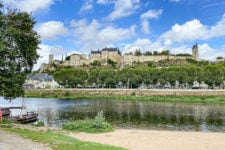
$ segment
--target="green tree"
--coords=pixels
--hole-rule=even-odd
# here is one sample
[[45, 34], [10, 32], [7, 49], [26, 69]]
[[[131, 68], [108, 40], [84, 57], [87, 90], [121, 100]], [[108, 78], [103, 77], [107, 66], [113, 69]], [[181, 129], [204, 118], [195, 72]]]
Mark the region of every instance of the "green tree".
[[170, 51], [168, 50], [164, 50], [159, 54], [162, 55], [169, 55], [170, 53]]
[[134, 55], [137, 56], [141, 56], [142, 55], [141, 51], [137, 49], [136, 51], [135, 49]]
[[98, 82], [98, 78], [100, 70], [101, 69], [93, 69], [89, 71], [89, 75], [88, 80], [89, 85], [93, 85], [91, 84], [96, 83]]
[[159, 55], [159, 52], [157, 51], [153, 51], [153, 55]]
[[151, 51], [147, 51], [143, 54], [147, 56], [152, 55], [152, 52]]
[[93, 63], [90, 64], [93, 66], [101, 66], [101, 62], [96, 60], [94, 60]]
[[86, 70], [82, 69], [63, 69], [61, 70], [60, 70], [54, 73], [54, 77], [55, 79], [58, 83], [67, 87], [77, 87], [78, 83], [80, 85], [84, 85], [86, 79], [87, 81], [88, 77], [88, 74]]
[[115, 78], [116, 72], [112, 69], [101, 69], [99, 72], [98, 79], [97, 83], [101, 85], [102, 86], [111, 87], [115, 87], [116, 82]]
[[37, 51], [39, 42], [39, 38], [37, 34], [33, 29], [35, 22], [33, 18], [29, 14], [24, 12], [20, 12], [16, 10], [11, 10], [7, 12], [3, 11], [4, 7], [0, 2], [0, 71], [0, 95], [8, 99], [13, 99], [20, 96], [24, 96], [24, 91], [22, 86], [26, 78], [26, 74], [32, 71], [33, 66], [38, 58]]
[[115, 67], [117, 63], [117, 62], [114, 61], [110, 59], [107, 59], [107, 63], [113, 67]]

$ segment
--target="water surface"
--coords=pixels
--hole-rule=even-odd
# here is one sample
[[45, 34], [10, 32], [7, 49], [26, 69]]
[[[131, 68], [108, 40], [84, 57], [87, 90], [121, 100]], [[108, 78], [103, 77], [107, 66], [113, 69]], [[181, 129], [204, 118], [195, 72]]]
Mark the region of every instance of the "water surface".
[[[39, 111], [39, 120], [44, 121], [46, 126], [56, 126], [60, 127], [63, 122], [71, 120], [84, 119], [94, 118], [96, 114], [102, 110], [103, 111], [107, 121], [113, 124], [113, 126], [121, 128], [136, 128], [159, 129], [174, 130], [197, 131], [214, 131], [225, 132], [225, 104], [206, 104], [188, 103], [146, 102], [115, 101], [113, 100], [97, 100], [77, 99], [73, 100], [63, 99], [54, 99], [32, 98], [26, 98], [25, 101], [26, 110], [23, 110], [23, 112], [30, 111], [34, 110]], [[0, 97], [0, 107], [5, 106], [21, 106], [22, 102], [21, 98], [16, 99], [11, 102], [7, 101]], [[16, 115], [20, 113], [21, 110], [13, 110], [11, 115]]]

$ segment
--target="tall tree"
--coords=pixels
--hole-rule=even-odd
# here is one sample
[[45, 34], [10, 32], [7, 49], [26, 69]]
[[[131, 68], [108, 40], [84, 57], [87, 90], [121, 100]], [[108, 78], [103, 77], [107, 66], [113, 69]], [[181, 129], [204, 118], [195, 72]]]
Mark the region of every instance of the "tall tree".
[[35, 22], [31, 15], [25, 12], [20, 12], [16, 10], [12, 10], [5, 12], [2, 4], [0, 2], [0, 95], [5, 97], [7, 99], [13, 99], [20, 96], [24, 96], [24, 91], [22, 86], [26, 78], [26, 74], [32, 71], [33, 66], [38, 58], [37, 52], [39, 41], [39, 37], [33, 29]]

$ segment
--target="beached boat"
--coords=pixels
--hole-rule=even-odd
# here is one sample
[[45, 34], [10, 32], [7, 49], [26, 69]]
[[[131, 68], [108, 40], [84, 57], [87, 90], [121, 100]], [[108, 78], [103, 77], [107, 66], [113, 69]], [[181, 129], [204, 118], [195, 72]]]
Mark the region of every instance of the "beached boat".
[[26, 114], [18, 115], [20, 116], [15, 116], [11, 117], [11, 120], [17, 121], [23, 124], [34, 122], [38, 120], [38, 113], [34, 112], [27, 112]]
[[11, 113], [11, 112], [9, 107], [4, 107], [0, 108], [0, 109], [2, 113], [2, 117], [9, 117]]

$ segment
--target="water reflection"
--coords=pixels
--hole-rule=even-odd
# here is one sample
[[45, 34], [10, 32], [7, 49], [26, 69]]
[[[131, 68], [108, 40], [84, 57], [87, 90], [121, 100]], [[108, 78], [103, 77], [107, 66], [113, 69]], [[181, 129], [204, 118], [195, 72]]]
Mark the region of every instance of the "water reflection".
[[[201, 131], [225, 131], [225, 105], [209, 104], [169, 103], [147, 102], [135, 102], [121, 101], [99, 100], [69, 100], [49, 99], [45, 99], [30, 98], [26, 99], [27, 111], [32, 110], [39, 109], [40, 115], [40, 120], [45, 122], [46, 126], [61, 126], [63, 122], [70, 120], [83, 119], [94, 118], [99, 111], [103, 110], [107, 121], [111, 122], [114, 126], [118, 127], [129, 128], [144, 128], [159, 129]], [[21, 100], [18, 99], [13, 101], [13, 102], [21, 105]], [[11, 104], [5, 103], [4, 105], [13, 105]], [[4, 100], [0, 99], [0, 102]], [[0, 107], [2, 104], [0, 103]]]

